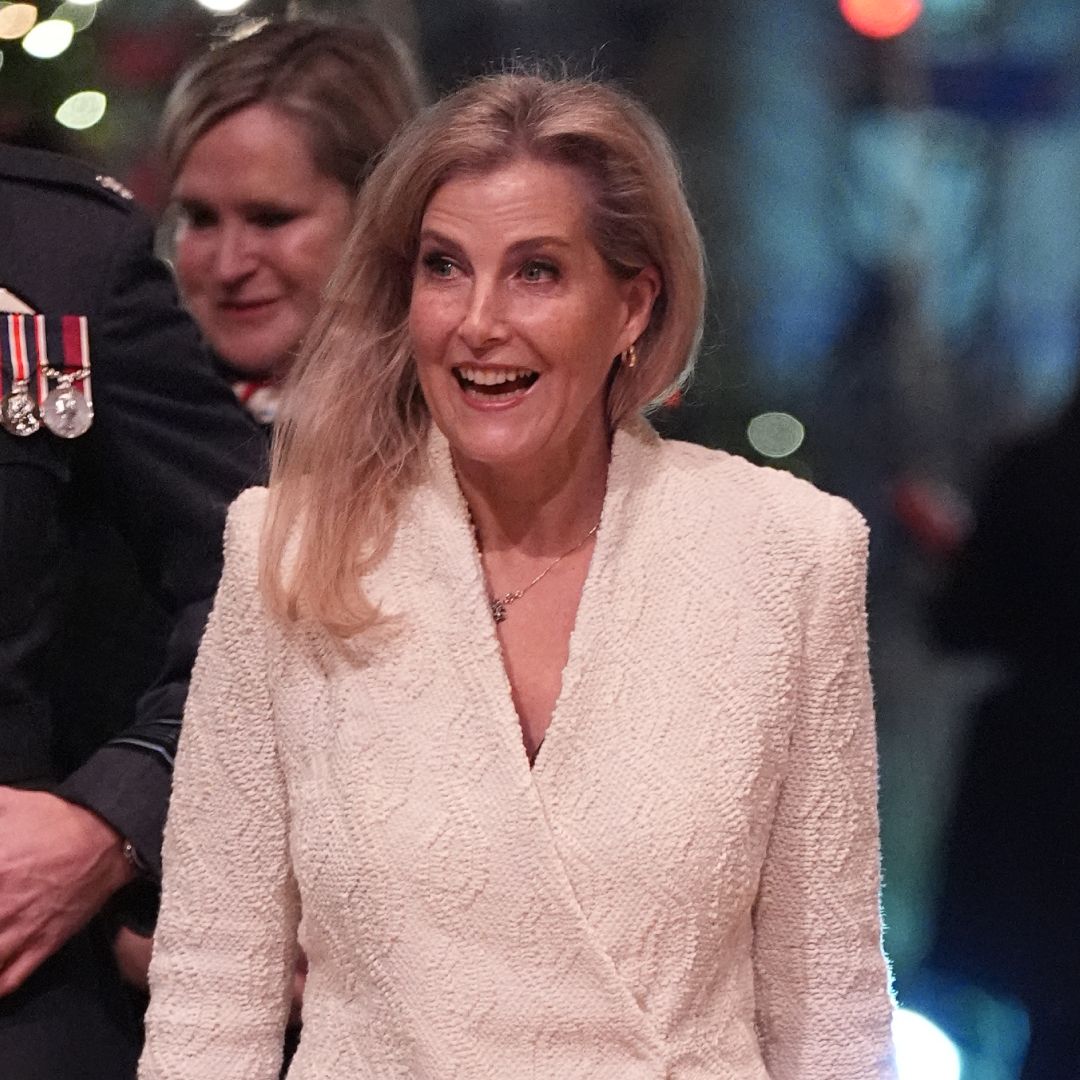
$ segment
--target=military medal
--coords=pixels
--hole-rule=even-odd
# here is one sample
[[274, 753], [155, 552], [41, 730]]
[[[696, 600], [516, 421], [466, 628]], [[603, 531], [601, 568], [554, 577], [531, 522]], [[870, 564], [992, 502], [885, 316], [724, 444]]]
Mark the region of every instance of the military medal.
[[58, 383], [44, 398], [41, 407], [41, 418], [48, 430], [60, 438], [73, 439], [84, 435], [92, 425], [94, 413], [89, 383], [90, 368], [86, 317], [66, 316], [61, 321], [61, 337], [64, 357], [62, 370], [52, 367], [45, 352], [45, 337], [42, 319], [37, 337], [40, 367], [48, 379], [55, 379]]
[[76, 438], [88, 432], [93, 420], [93, 412], [92, 408], [74, 386], [76, 376], [62, 375], [59, 380], [59, 385], [46, 396], [41, 408], [41, 417], [45, 425], [53, 434], [66, 439]]
[[0, 400], [0, 425], [10, 433], [19, 436], [32, 435], [40, 429], [41, 421], [34, 401], [28, 391], [28, 384], [23, 382], [13, 384], [12, 390]]
[[32, 435], [40, 429], [41, 422], [34, 399], [29, 389], [31, 373], [28, 359], [24, 320], [23, 315], [6, 315], [6, 340], [8, 347], [7, 363], [2, 366], [10, 371], [10, 388], [0, 401], [0, 425], [11, 434], [22, 437]]

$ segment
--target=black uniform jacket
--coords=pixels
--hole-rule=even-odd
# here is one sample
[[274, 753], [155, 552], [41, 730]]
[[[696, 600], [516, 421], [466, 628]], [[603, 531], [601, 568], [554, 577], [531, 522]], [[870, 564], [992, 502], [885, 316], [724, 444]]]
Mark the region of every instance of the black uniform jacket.
[[[0, 145], [0, 286], [45, 316], [86, 315], [95, 419], [86, 435], [66, 441], [43, 429], [23, 438], [0, 429], [0, 783], [44, 787], [97, 812], [132, 842], [153, 873], [160, 873], [160, 843], [170, 784], [170, 771], [191, 667], [221, 569], [222, 530], [227, 506], [243, 488], [264, 481], [266, 442], [216, 373], [190, 319], [180, 310], [168, 268], [153, 256], [151, 224], [120, 185], [69, 159]], [[151, 662], [159, 674], [127, 716], [101, 716], [101, 705], [124, 680], [137, 681]], [[124, 576], [135, 567], [154, 603], [135, 611]], [[122, 714], [123, 692], [112, 694]]]

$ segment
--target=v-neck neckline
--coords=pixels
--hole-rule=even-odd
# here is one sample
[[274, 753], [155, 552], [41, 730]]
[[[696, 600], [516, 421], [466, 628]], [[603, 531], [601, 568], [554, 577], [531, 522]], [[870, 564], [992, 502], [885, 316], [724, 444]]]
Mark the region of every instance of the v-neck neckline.
[[589, 563], [567, 648], [567, 657], [560, 673], [560, 685], [544, 736], [530, 762], [520, 716], [513, 699], [512, 684], [491, 610], [483, 564], [472, 527], [468, 506], [455, 474], [449, 444], [440, 431], [432, 425], [430, 451], [434, 481], [452, 501], [459, 527], [455, 532], [468, 545], [473, 573], [473, 610], [481, 614], [482, 623], [479, 629], [488, 661], [497, 664], [500, 687], [497, 724], [504, 736], [511, 735], [517, 756], [528, 777], [530, 786], [537, 784], [564, 743], [564, 716], [572, 710], [572, 701], [582, 673], [582, 662], [599, 627], [599, 614], [594, 611], [596, 593], [619, 546], [624, 500], [638, 473], [642, 444], [657, 443], [660, 438], [644, 418], [638, 417], [617, 428], [613, 436], [607, 483], [595, 545]]

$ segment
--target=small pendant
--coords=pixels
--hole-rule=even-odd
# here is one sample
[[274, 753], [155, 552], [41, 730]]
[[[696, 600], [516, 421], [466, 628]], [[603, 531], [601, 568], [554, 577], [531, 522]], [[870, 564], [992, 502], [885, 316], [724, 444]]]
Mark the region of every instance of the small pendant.
[[491, 608], [491, 612], [493, 619], [496, 623], [500, 623], [506, 619], [507, 613], [507, 606], [504, 599], [493, 599], [490, 604]]

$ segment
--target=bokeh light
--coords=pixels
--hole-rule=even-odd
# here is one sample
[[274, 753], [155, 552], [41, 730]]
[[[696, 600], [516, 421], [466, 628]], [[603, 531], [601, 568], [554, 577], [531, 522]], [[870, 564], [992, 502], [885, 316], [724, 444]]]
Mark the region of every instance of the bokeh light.
[[0, 8], [0, 39], [7, 40], [16, 40], [26, 34], [37, 22], [38, 12], [36, 5], [25, 3], [14, 3]]
[[937, 1026], [917, 1012], [901, 1008], [894, 1011], [892, 1029], [896, 1058], [898, 1080], [960, 1080], [962, 1063], [960, 1054], [956, 1046]]
[[86, 29], [95, 19], [97, 12], [97, 6], [77, 3], [73, 0], [65, 0], [53, 13], [51, 18], [67, 21], [72, 24], [76, 33]]
[[212, 12], [219, 14], [229, 14], [237, 11], [245, 6], [250, 0], [196, 0], [202, 7]]
[[69, 21], [55, 19], [49, 19], [36, 25], [24, 36], [22, 44], [26, 52], [38, 59], [50, 59], [61, 55], [70, 45], [74, 35], [74, 27]]
[[847, 22], [858, 32], [873, 38], [887, 38], [899, 35], [912, 27], [922, 13], [923, 5], [922, 0], [839, 0], [840, 11]]
[[797, 451], [805, 439], [805, 427], [796, 417], [784, 412], [767, 412], [754, 417], [750, 422], [747, 429], [747, 438], [754, 449], [764, 456], [771, 458], [783, 458]]
[[107, 107], [107, 97], [99, 91], [88, 90], [79, 92], [66, 99], [56, 111], [55, 118], [62, 125], [74, 130], [84, 130], [97, 124], [104, 115]]

